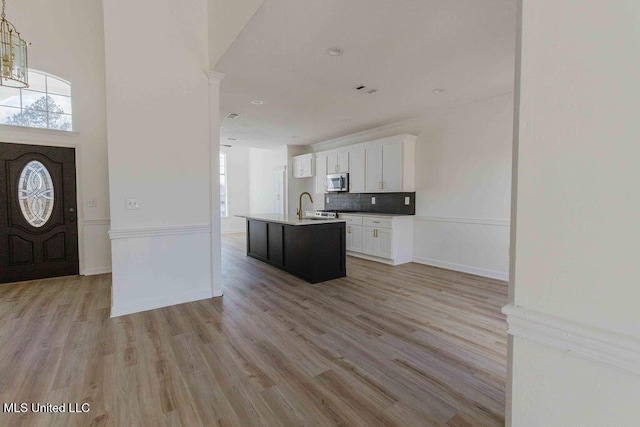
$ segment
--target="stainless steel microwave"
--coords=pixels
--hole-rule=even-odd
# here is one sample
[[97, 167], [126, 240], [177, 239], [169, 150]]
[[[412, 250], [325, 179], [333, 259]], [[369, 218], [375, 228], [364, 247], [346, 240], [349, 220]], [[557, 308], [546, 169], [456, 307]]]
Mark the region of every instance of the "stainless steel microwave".
[[339, 173], [337, 174], [331, 174], [327, 175], [327, 192], [347, 192], [349, 188], [349, 173]]

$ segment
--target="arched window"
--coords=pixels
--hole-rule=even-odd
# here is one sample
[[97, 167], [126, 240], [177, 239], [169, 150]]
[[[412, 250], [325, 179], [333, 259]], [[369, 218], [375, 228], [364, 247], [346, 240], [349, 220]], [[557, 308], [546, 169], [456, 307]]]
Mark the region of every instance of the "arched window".
[[0, 86], [0, 124], [29, 127], [71, 131], [72, 127], [71, 87], [70, 83], [54, 76], [33, 70], [28, 72], [29, 88], [22, 89]]

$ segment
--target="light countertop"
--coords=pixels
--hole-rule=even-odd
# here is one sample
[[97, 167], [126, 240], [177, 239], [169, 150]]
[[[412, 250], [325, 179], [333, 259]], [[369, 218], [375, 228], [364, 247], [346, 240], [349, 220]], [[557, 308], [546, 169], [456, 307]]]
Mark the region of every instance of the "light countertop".
[[293, 216], [277, 214], [243, 214], [234, 216], [261, 221], [280, 223], [289, 225], [300, 226], [315, 225], [331, 223], [347, 222], [343, 219], [307, 219], [299, 220], [297, 216]]
[[376, 213], [354, 212], [346, 212], [344, 213], [339, 213], [340, 216], [362, 216], [381, 217], [385, 218], [406, 217], [410, 217], [415, 215], [399, 214], [394, 214]]

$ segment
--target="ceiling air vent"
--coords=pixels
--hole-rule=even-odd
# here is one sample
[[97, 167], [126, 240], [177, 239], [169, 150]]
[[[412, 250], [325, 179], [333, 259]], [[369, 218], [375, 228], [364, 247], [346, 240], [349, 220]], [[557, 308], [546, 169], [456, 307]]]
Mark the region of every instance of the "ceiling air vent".
[[372, 89], [374, 88], [369, 89], [364, 85], [360, 85], [353, 87], [354, 88], [352, 89], [358, 92], [372, 94], [377, 92], [379, 90], [377, 89]]
[[239, 117], [239, 114], [235, 113], [228, 113], [225, 117], [225, 118], [230, 119], [235, 119]]

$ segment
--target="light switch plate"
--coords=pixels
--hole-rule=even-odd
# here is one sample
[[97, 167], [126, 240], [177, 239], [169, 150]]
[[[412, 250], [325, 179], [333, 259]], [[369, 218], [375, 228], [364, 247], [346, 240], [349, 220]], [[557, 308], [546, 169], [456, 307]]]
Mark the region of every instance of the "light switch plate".
[[86, 206], [89, 207], [97, 207], [98, 204], [97, 199], [90, 199], [86, 201]]
[[125, 201], [125, 209], [128, 210], [134, 210], [139, 209], [139, 200], [136, 198], [126, 198]]
[[329, 203], [329, 198], [327, 195], [326, 199], [326, 203]]
[[374, 205], [376, 204], [376, 199], [375, 197], [371, 197], [371, 204]]
[[410, 205], [410, 197], [405, 197], [405, 202], [404, 200], [405, 205], [408, 205], [406, 206]]

